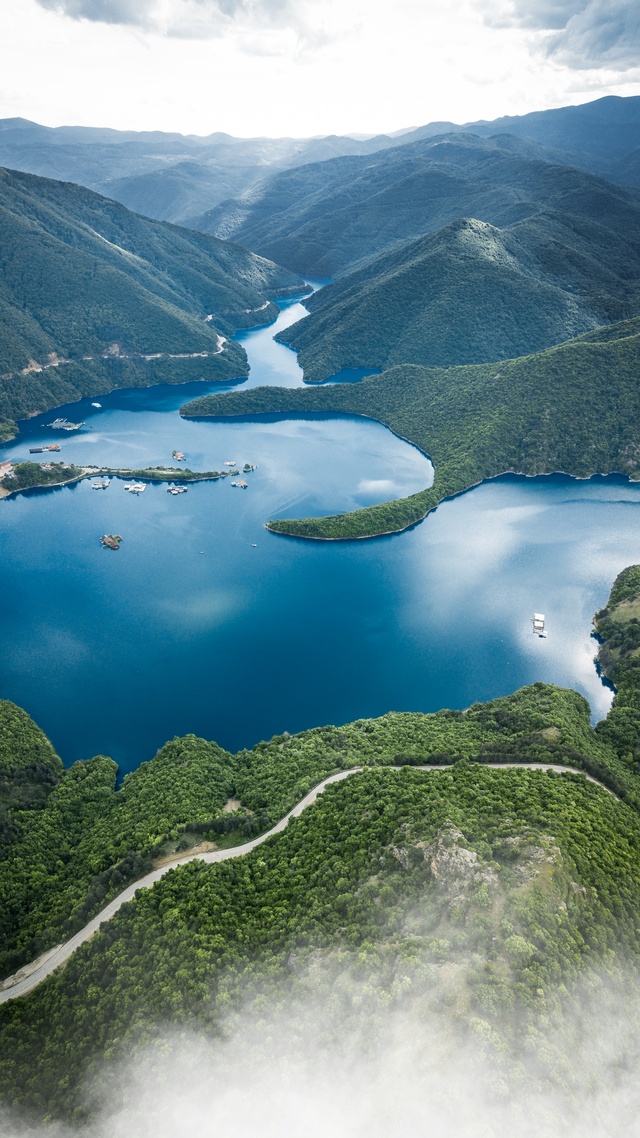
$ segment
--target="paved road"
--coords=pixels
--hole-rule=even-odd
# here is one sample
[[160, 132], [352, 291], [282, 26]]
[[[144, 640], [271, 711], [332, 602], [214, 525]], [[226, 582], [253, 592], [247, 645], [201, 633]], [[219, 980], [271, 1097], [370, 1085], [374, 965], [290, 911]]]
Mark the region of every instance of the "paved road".
[[[138, 890], [152, 887], [167, 873], [177, 867], [196, 860], [211, 864], [217, 863], [246, 854], [286, 828], [290, 818], [299, 816], [308, 806], [312, 804], [328, 785], [341, 781], [361, 771], [361, 766], [327, 777], [312, 790], [269, 831], [241, 845], [226, 849], [188, 855], [155, 870], [127, 887], [77, 933], [63, 944], [50, 950], [37, 960], [21, 969], [12, 977], [8, 978], [12, 983], [0, 991], [0, 1004], [29, 993], [70, 957], [78, 947], [90, 939], [103, 923], [111, 919], [125, 903], [133, 899]], [[521, 768], [562, 773], [581, 774], [585, 779], [614, 794], [595, 778], [568, 766], [549, 764], [524, 763], [481, 764], [494, 769]], [[426, 771], [442, 771], [451, 768], [439, 765], [419, 765], [408, 769]], [[392, 770], [400, 771], [404, 767], [378, 767], [365, 769]]]

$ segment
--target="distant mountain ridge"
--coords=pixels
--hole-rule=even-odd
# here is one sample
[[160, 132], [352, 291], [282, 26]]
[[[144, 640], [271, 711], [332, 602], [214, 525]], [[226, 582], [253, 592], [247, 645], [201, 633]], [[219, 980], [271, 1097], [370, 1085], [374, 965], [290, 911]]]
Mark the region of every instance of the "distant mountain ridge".
[[203, 137], [158, 131], [135, 132], [100, 128], [66, 126], [52, 128], [18, 118], [0, 120], [0, 164], [42, 176], [74, 181], [115, 198], [132, 209], [156, 218], [197, 225], [197, 220], [224, 199], [239, 197], [264, 178], [285, 169], [342, 156], [364, 156], [442, 135], [472, 133], [485, 139], [508, 134], [538, 149], [540, 158], [556, 151], [554, 159], [640, 188], [640, 98], [608, 97], [585, 104], [463, 124], [436, 121], [413, 129], [368, 137], [328, 136], [319, 138], [239, 139], [219, 131]]
[[422, 236], [462, 217], [474, 217], [501, 228], [548, 209], [574, 213], [596, 220], [640, 204], [640, 192], [611, 183], [596, 175], [532, 155], [530, 144], [516, 139], [483, 139], [472, 135], [454, 134], [383, 151], [366, 158], [356, 157], [340, 158], [272, 175], [239, 199], [221, 204], [198, 222], [198, 228], [241, 243], [296, 270], [314, 276], [337, 276], [408, 240]]

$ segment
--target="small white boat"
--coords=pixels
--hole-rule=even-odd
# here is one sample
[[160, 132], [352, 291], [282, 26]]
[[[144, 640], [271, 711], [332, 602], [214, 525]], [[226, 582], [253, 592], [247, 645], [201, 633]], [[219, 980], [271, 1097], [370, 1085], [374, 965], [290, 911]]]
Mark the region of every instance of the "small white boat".
[[92, 402], [91, 405], [92, 407], [100, 409], [103, 406], [98, 402]]
[[143, 492], [146, 488], [145, 484], [140, 482], [129, 484], [125, 484], [125, 489], [132, 493], [139, 494]]
[[235, 461], [235, 460], [224, 461], [224, 465], [231, 467], [235, 467], [237, 465]]
[[97, 490], [98, 489], [107, 489], [110, 483], [108, 479], [104, 479], [102, 480], [97, 480], [92, 483], [92, 488]]
[[534, 613], [532, 619], [533, 633], [542, 638], [547, 638], [547, 632], [545, 628], [545, 614]]

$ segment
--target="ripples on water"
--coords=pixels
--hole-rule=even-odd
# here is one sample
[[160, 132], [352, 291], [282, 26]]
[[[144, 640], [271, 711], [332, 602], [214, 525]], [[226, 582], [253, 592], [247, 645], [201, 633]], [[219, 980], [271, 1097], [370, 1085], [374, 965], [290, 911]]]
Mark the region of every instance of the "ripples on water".
[[[48, 734], [67, 763], [99, 752], [111, 754], [126, 770], [149, 758], [166, 739], [192, 730], [235, 750], [278, 732], [399, 710], [435, 710], [442, 706], [463, 707], [540, 679], [576, 687], [590, 699], [595, 717], [605, 714], [612, 695], [595, 674], [591, 620], [620, 568], [640, 559], [640, 488], [617, 476], [580, 482], [561, 476], [531, 479], [507, 475], [443, 505], [423, 524], [396, 538], [341, 544], [310, 543], [279, 538], [263, 530], [266, 518], [342, 511], [416, 491], [429, 483], [432, 469], [424, 456], [373, 421], [331, 416], [276, 422], [198, 422], [179, 419], [178, 406], [215, 385], [194, 384], [112, 393], [94, 410], [87, 399], [73, 406], [72, 416], [87, 419], [85, 431], [62, 438], [44, 426], [68, 407], [27, 422], [22, 438], [1, 449], [6, 457], [24, 458], [35, 441], [61, 441], [64, 459], [113, 465], [172, 464], [171, 450], [183, 450], [192, 469], [220, 468], [226, 459], [258, 464], [245, 492], [222, 482], [189, 486], [189, 493], [174, 498], [161, 486], [151, 486], [137, 499], [115, 482], [105, 491], [93, 491], [89, 482], [0, 502], [0, 638], [0, 693], [25, 707]], [[253, 365], [249, 384], [302, 381], [294, 352], [272, 342], [274, 327], [242, 335]], [[533, 638], [529, 618], [534, 610], [546, 612], [548, 639]], [[125, 538], [118, 554], [99, 547], [102, 532], [119, 532]], [[283, 309], [277, 328], [305, 312], [293, 303]]]

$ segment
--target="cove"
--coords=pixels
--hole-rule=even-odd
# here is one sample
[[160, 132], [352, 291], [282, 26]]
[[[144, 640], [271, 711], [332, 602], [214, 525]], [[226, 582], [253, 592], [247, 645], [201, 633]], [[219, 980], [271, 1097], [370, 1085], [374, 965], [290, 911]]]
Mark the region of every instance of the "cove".
[[[594, 671], [591, 614], [605, 603], [615, 573], [640, 558], [640, 486], [617, 476], [580, 481], [561, 476], [531, 479], [507, 475], [442, 505], [425, 522], [402, 535], [370, 542], [310, 543], [279, 538], [263, 529], [266, 518], [335, 512], [411, 493], [429, 484], [432, 472], [426, 457], [373, 421], [341, 416], [246, 422], [181, 420], [177, 408], [213, 385], [194, 384], [112, 393], [92, 409], [88, 400], [74, 405], [72, 418], [88, 422], [83, 432], [62, 437], [45, 426], [68, 407], [27, 422], [19, 439], [1, 449], [4, 457], [25, 458], [35, 441], [60, 441], [65, 460], [114, 464], [171, 463], [171, 450], [183, 450], [192, 469], [220, 468], [226, 459], [257, 464], [245, 492], [225, 482], [191, 485], [187, 494], [175, 499], [161, 486], [149, 486], [139, 498], [127, 494], [117, 480], [105, 491], [92, 491], [90, 483], [18, 496], [0, 503], [0, 694], [23, 706], [46, 731], [66, 763], [98, 753], [111, 754], [124, 770], [134, 768], [174, 734], [197, 733], [233, 750], [278, 733], [400, 710], [464, 707], [539, 679], [577, 688], [590, 699], [595, 719], [606, 713], [611, 696]], [[248, 383], [302, 382], [294, 352], [272, 341], [274, 326], [242, 335], [253, 368]], [[533, 638], [529, 618], [534, 610], [546, 612], [549, 639]], [[124, 541], [118, 554], [99, 547], [101, 532], [121, 532]], [[298, 318], [295, 301], [283, 309], [277, 326]]]

